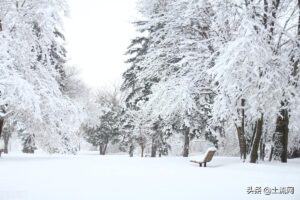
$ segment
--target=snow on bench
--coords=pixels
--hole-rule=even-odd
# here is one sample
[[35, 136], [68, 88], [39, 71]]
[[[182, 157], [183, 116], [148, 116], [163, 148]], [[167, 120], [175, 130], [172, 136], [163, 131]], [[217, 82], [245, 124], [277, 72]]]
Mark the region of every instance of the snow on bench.
[[214, 155], [217, 150], [216, 148], [212, 147], [208, 148], [208, 149], [204, 155], [203, 159], [197, 161], [193, 160], [190, 160], [190, 162], [193, 162], [199, 164], [199, 165], [201, 168], [203, 163], [205, 168], [206, 167], [206, 163], [211, 161]]

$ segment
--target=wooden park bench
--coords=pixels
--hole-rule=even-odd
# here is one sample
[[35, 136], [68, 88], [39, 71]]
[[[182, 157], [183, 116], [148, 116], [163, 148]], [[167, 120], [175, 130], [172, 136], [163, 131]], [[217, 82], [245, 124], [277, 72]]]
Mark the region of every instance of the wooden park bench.
[[196, 160], [191, 160], [189, 161], [195, 163], [199, 164], [199, 165], [201, 168], [203, 163], [205, 168], [206, 167], [206, 163], [211, 161], [216, 151], [216, 149], [214, 148], [209, 148], [206, 152], [202, 160], [194, 161]]

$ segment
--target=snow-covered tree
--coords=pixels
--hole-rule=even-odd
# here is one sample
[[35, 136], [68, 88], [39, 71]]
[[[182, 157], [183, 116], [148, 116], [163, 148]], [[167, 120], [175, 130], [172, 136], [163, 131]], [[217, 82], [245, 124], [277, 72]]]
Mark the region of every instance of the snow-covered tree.
[[[258, 151], [260, 146], [265, 143], [262, 139], [266, 137], [262, 134], [270, 134], [263, 130], [275, 131], [274, 136], [281, 135], [281, 142], [275, 142], [275, 144], [282, 143], [283, 147], [279, 150], [282, 157], [282, 161], [286, 162], [287, 153], [288, 119], [293, 99], [298, 97], [296, 87], [293, 87], [292, 74], [294, 68], [295, 62], [292, 62], [292, 56], [295, 51], [297, 45], [296, 26], [297, 22], [296, 17], [297, 1], [284, 2], [273, 0], [271, 1], [238, 1], [231, 5], [231, 10], [236, 14], [228, 21], [223, 18], [216, 18], [214, 27], [218, 26], [223, 22], [223, 27], [226, 27], [226, 23], [239, 24], [236, 29], [230, 29], [224, 33], [220, 32], [218, 36], [215, 40], [217, 45], [224, 43], [218, 49], [218, 54], [214, 59], [214, 66], [210, 71], [214, 76], [217, 95], [214, 102], [213, 115], [215, 122], [219, 122], [226, 121], [226, 128], [229, 133], [233, 126], [238, 134], [241, 155], [246, 159], [246, 153], [250, 151], [250, 162], [256, 162], [258, 158]], [[221, 2], [219, 6], [226, 8], [226, 3]], [[232, 23], [235, 18], [238, 21]], [[251, 132], [251, 126], [255, 128]]]
[[[130, 120], [132, 135], [136, 136], [141, 135], [143, 143], [145, 139], [149, 141], [159, 138], [158, 134], [151, 133], [151, 127], [157, 125], [156, 119], [161, 119], [165, 130], [170, 129], [173, 135], [182, 135], [184, 147], [183, 155], [187, 156], [189, 152], [189, 142], [191, 138], [201, 136], [217, 145], [219, 139], [221, 148], [230, 147], [227, 151], [235, 152], [237, 140], [241, 157], [245, 160], [248, 153], [250, 156], [250, 162], [257, 162], [259, 155], [263, 160], [267, 147], [272, 146], [269, 152], [273, 152], [269, 157], [274, 154], [274, 158], [286, 162], [288, 150], [299, 148], [298, 120], [299, 116], [296, 111], [299, 100], [299, 47], [300, 23], [299, 19], [300, 3], [296, 1], [265, 0], [211, 1], [206, 0], [192, 1], [182, 0], [176, 1], [154, 0], [139, 0], [139, 9], [144, 18], [135, 23], [140, 36], [133, 40], [127, 52], [131, 66], [123, 75], [124, 81], [122, 86], [123, 96], [123, 101], [126, 107], [125, 112], [134, 117]], [[142, 134], [137, 130], [144, 130]]]
[[57, 32], [62, 33], [62, 20], [67, 7], [65, 0], [40, 0], [24, 1], [15, 0], [11, 1], [1, 1], [0, 19], [1, 23], [0, 41], [1, 39], [0, 63], [0, 106], [6, 106], [6, 113], [12, 113], [9, 117], [19, 121], [26, 125], [26, 130], [36, 136], [36, 142], [47, 151], [52, 152], [75, 152], [77, 140], [76, 133], [81, 123], [81, 111], [72, 99], [62, 93], [61, 86], [61, 79], [62, 73], [57, 67], [59, 62], [62, 70], [63, 62], [59, 61], [58, 57], [54, 58], [54, 53], [63, 57], [63, 52], [64, 41], [57, 37]]
[[105, 155], [108, 144], [116, 142], [119, 138], [120, 133], [119, 126], [120, 116], [122, 111], [119, 103], [119, 99], [118, 94], [116, 89], [112, 92], [108, 91], [99, 91], [96, 96], [94, 102], [91, 102], [89, 112], [90, 110], [89, 116], [92, 116], [88, 120], [84, 128], [85, 136], [88, 142], [95, 146], [99, 147], [100, 155]]
[[19, 136], [21, 139], [23, 147], [22, 152], [25, 153], [29, 153], [33, 154], [36, 149], [37, 149], [35, 142], [35, 135], [26, 131], [27, 130], [19, 130]]
[[207, 121], [209, 117], [209, 109], [212, 97], [211, 91], [209, 87], [210, 83], [210, 79], [205, 70], [210, 67], [204, 64], [204, 60], [208, 58], [213, 52], [209, 39], [211, 19], [214, 14], [211, 5], [208, 1], [187, 1], [183, 0], [174, 2], [161, 0], [153, 1], [140, 1], [140, 9], [145, 18], [136, 24], [138, 29], [143, 35], [134, 40], [128, 52], [134, 55], [129, 60], [132, 64], [128, 71], [124, 72], [124, 80], [123, 89], [126, 103], [128, 108], [138, 110], [144, 115], [149, 115], [148, 127], [154, 124], [160, 117], [166, 125], [165, 129], [176, 124], [177, 128], [177, 133], [182, 134], [184, 142], [183, 155], [187, 157], [189, 150], [189, 142], [192, 136], [195, 132], [203, 134], [208, 130]]

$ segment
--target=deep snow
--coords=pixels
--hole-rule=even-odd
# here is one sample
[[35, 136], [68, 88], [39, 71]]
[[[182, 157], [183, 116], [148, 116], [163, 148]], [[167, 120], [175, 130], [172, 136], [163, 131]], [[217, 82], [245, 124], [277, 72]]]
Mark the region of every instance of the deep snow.
[[[76, 156], [46, 155], [32, 155], [16, 154], [4, 155], [0, 160], [0, 200], [107, 200], [125, 200], [129, 199], [156, 200], [162, 199], [167, 200], [199, 199], [204, 200], [216, 199], [229, 200], [262, 199], [273, 199], [280, 200], [289, 199], [300, 200], [300, 159], [289, 160], [289, 164], [273, 163], [265, 162], [258, 164], [242, 163], [239, 158], [227, 157], [214, 157], [206, 169], [188, 161], [192, 159], [196, 159], [201, 157], [184, 158], [180, 157], [146, 158], [135, 157], [131, 158], [126, 155], [114, 155], [100, 156], [93, 152], [86, 152]], [[247, 188], [252, 187], [278, 187], [294, 187], [295, 194], [247, 194]]]

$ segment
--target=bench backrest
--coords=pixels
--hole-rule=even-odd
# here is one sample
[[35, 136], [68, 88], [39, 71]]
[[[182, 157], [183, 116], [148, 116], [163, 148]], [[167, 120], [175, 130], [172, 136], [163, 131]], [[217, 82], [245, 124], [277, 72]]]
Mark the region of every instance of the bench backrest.
[[212, 150], [208, 151], [204, 159], [204, 162], [210, 162], [212, 159], [216, 151]]

